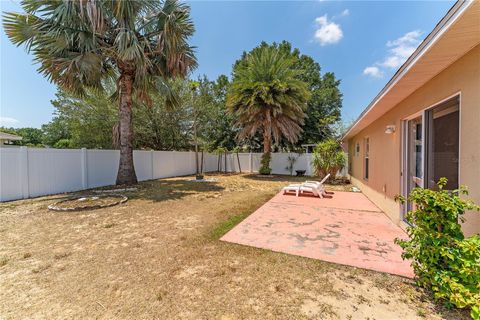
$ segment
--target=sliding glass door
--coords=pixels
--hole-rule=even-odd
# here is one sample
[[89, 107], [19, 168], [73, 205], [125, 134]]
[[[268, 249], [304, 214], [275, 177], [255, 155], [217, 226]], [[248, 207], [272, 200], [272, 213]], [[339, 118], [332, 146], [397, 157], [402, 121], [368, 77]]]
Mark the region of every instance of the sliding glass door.
[[[403, 168], [403, 195], [405, 196], [409, 194], [413, 188], [418, 187], [436, 189], [438, 180], [442, 177], [446, 177], [449, 181], [445, 189], [452, 190], [458, 188], [459, 184], [459, 99], [456, 97], [425, 111], [420, 115], [404, 121]], [[408, 202], [404, 207], [404, 214], [412, 209], [412, 205]]]
[[[407, 131], [406, 138], [406, 182], [406, 196], [410, 193], [413, 188], [418, 187], [423, 187], [423, 130], [422, 115], [413, 119], [407, 121], [406, 127]], [[411, 204], [407, 203], [407, 211], [411, 211]]]
[[436, 189], [438, 180], [442, 177], [449, 179], [445, 189], [451, 190], [459, 188], [458, 176], [459, 168], [459, 107], [458, 100], [454, 99], [430, 110], [426, 111], [427, 141], [428, 141], [426, 153], [427, 162], [426, 171], [426, 187], [432, 189]]

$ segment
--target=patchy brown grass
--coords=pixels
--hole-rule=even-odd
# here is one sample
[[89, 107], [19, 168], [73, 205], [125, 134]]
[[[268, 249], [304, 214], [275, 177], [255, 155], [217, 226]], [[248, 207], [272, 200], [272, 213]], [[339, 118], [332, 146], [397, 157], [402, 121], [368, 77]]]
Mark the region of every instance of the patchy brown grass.
[[[48, 205], [63, 197], [57, 196], [0, 204], [0, 319], [29, 319], [33, 318], [62, 319], [96, 318], [105, 319], [390, 319], [461, 319], [464, 315], [437, 307], [424, 292], [420, 291], [408, 280], [398, 277], [269, 251], [221, 242], [218, 238], [246, 216], [264, 203], [286, 184], [305, 179], [286, 177], [262, 178], [252, 175], [212, 175], [216, 182], [202, 183], [191, 182], [191, 177], [156, 180], [140, 184], [137, 191], [124, 193], [131, 199], [123, 205], [91, 211], [71, 212], [54, 212], [47, 209]], [[346, 187], [334, 186], [337, 190]]]

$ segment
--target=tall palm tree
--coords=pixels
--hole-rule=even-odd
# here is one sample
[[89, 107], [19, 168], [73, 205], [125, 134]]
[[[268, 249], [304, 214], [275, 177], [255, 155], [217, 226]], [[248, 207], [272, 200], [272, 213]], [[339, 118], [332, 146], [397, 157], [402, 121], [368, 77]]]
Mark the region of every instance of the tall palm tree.
[[293, 143], [297, 141], [302, 129], [301, 127], [304, 123], [306, 104], [310, 96], [307, 84], [298, 79], [299, 71], [293, 68], [294, 60], [274, 46], [261, 46], [248, 53], [240, 62], [235, 65], [233, 72], [233, 79], [227, 97], [227, 106], [230, 112], [236, 119], [237, 125], [242, 128], [239, 133], [238, 138], [243, 139], [247, 137], [253, 137], [259, 129], [263, 131], [263, 159], [262, 163], [263, 169], [269, 171], [269, 159], [273, 137], [277, 143], [283, 137]]
[[8, 12], [4, 14], [4, 26], [7, 34], [11, 41], [18, 46], [23, 45], [35, 56], [35, 61], [40, 64], [38, 71], [61, 87], [80, 95], [89, 87], [101, 90], [106, 79], [113, 78], [117, 84], [117, 93], [112, 97], [117, 99], [119, 104], [119, 138], [120, 160], [116, 184], [133, 184], [137, 182], [133, 161], [132, 98], [137, 98], [143, 101], [150, 102], [148, 92], [152, 90], [167, 90], [166, 79], [178, 76], [185, 76], [196, 64], [193, 48], [186, 42], [195, 30], [189, 15], [189, 7], [174, 0], [23, 0], [21, 4], [25, 13]]

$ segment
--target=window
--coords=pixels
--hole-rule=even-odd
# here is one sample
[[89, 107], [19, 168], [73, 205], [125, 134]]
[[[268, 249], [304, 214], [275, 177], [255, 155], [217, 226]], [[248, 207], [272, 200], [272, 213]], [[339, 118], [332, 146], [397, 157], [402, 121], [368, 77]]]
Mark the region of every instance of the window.
[[364, 139], [364, 179], [367, 180], [369, 179], [369, 139], [368, 137]]
[[360, 144], [358, 141], [356, 144], [355, 151], [355, 155], [358, 156], [359, 156], [360, 152]]

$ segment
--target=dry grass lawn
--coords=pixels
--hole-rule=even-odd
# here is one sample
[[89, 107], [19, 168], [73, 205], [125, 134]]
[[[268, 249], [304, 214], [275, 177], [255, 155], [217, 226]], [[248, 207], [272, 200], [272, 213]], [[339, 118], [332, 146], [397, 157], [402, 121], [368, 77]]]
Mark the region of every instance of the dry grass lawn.
[[47, 206], [62, 197], [56, 196], [0, 204], [0, 319], [283, 319], [460, 319], [465, 316], [455, 311], [448, 311], [431, 302], [429, 296], [415, 287], [410, 280], [374, 272], [222, 242], [218, 240], [222, 233], [265, 202], [287, 183], [299, 179], [290, 177], [260, 178], [253, 175], [214, 175], [215, 182], [203, 183], [192, 182], [190, 177], [174, 178], [141, 183], [138, 190], [125, 193], [130, 198], [127, 203], [114, 207], [90, 211], [74, 212], [56, 212], [47, 210]]

